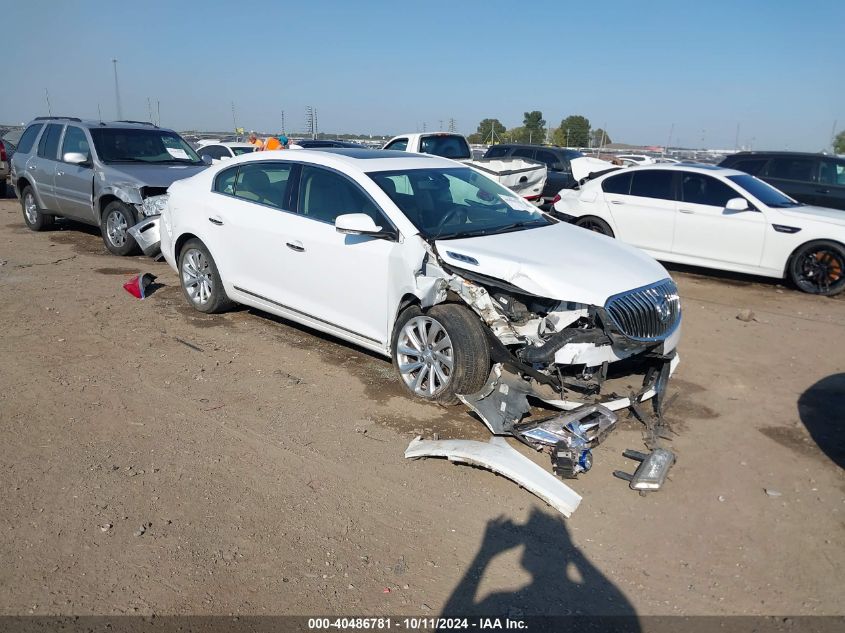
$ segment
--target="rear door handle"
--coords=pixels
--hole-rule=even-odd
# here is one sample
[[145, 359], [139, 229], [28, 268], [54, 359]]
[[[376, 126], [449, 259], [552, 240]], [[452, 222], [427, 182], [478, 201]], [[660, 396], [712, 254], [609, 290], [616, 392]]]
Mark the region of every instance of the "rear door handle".
[[209, 217], [208, 220], [213, 224], [218, 226], [223, 225], [223, 221], [220, 218], [216, 217]]
[[62, 176], [65, 175], [65, 172], [61, 171], [59, 171], [55, 174], [58, 176]]
[[816, 192], [822, 194], [827, 194], [829, 193], [829, 189], [817, 189]]
[[695, 214], [695, 211], [687, 209], [679, 209], [680, 212], [686, 214]]
[[305, 249], [301, 242], [297, 240], [298, 241], [288, 242], [287, 241], [286, 246], [293, 250], [297, 252], [304, 252]]

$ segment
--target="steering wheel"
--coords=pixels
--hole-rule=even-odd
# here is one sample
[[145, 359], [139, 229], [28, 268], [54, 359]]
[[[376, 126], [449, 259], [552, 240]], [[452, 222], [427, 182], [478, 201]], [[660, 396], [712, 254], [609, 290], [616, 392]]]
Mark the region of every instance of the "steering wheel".
[[458, 218], [459, 214], [464, 213], [461, 222], [465, 222], [467, 217], [465, 209], [458, 205], [453, 205], [442, 217], [435, 227], [435, 234], [439, 235], [443, 227], [453, 218]]

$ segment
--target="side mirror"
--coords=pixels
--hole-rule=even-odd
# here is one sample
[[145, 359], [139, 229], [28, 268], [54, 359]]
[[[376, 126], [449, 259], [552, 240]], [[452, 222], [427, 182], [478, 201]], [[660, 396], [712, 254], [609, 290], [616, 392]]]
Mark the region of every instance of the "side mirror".
[[344, 234], [353, 235], [376, 236], [382, 234], [382, 227], [376, 225], [374, 221], [369, 215], [362, 213], [351, 213], [337, 216], [335, 220], [335, 227], [337, 231]]
[[725, 209], [729, 211], [739, 212], [746, 211], [750, 209], [748, 201], [746, 199], [739, 197], [728, 200]]
[[202, 154], [201, 157], [202, 162], [207, 165], [212, 165], [213, 161], [212, 157], [211, 156], [207, 154]]
[[62, 158], [64, 162], [77, 165], [84, 165], [90, 162], [89, 156], [83, 153], [79, 152], [68, 152], [64, 154]]

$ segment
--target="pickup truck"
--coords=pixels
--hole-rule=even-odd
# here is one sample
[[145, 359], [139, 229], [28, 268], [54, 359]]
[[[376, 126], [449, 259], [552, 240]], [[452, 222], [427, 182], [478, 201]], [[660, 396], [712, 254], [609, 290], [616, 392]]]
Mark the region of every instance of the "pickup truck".
[[415, 133], [403, 134], [392, 139], [385, 144], [383, 149], [430, 154], [458, 161], [507, 187], [527, 200], [540, 201], [547, 176], [547, 168], [545, 164], [528, 159], [512, 157], [508, 158], [473, 159], [471, 150], [466, 138], [458, 134], [442, 132], [435, 133]]

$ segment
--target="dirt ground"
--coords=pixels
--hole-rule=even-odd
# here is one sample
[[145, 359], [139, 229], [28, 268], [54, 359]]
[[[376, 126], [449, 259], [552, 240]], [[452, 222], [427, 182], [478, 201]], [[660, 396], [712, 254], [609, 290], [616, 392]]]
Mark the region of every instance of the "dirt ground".
[[[585, 499], [568, 520], [504, 477], [442, 460], [405, 461], [403, 451], [414, 434], [485, 439], [488, 432], [461, 407], [445, 409], [406, 398], [387, 360], [251, 309], [207, 317], [189, 309], [179, 291], [177, 276], [163, 263], [108, 255], [96, 230], [69, 223], [40, 234], [25, 229], [17, 200], [2, 200], [0, 215], [0, 614], [523, 614], [842, 614], [845, 554], [845, 300], [807, 296], [771, 281], [674, 269], [685, 309], [680, 366], [671, 384], [669, 412], [678, 460], [664, 491], [640, 497], [610, 473], [632, 467], [621, 451], [642, 446], [639, 424], [628, 418], [595, 453], [594, 470], [571, 484]], [[159, 276], [153, 295], [139, 302], [120, 286], [141, 270]], [[741, 309], [753, 309], [756, 321], [735, 318]]]

